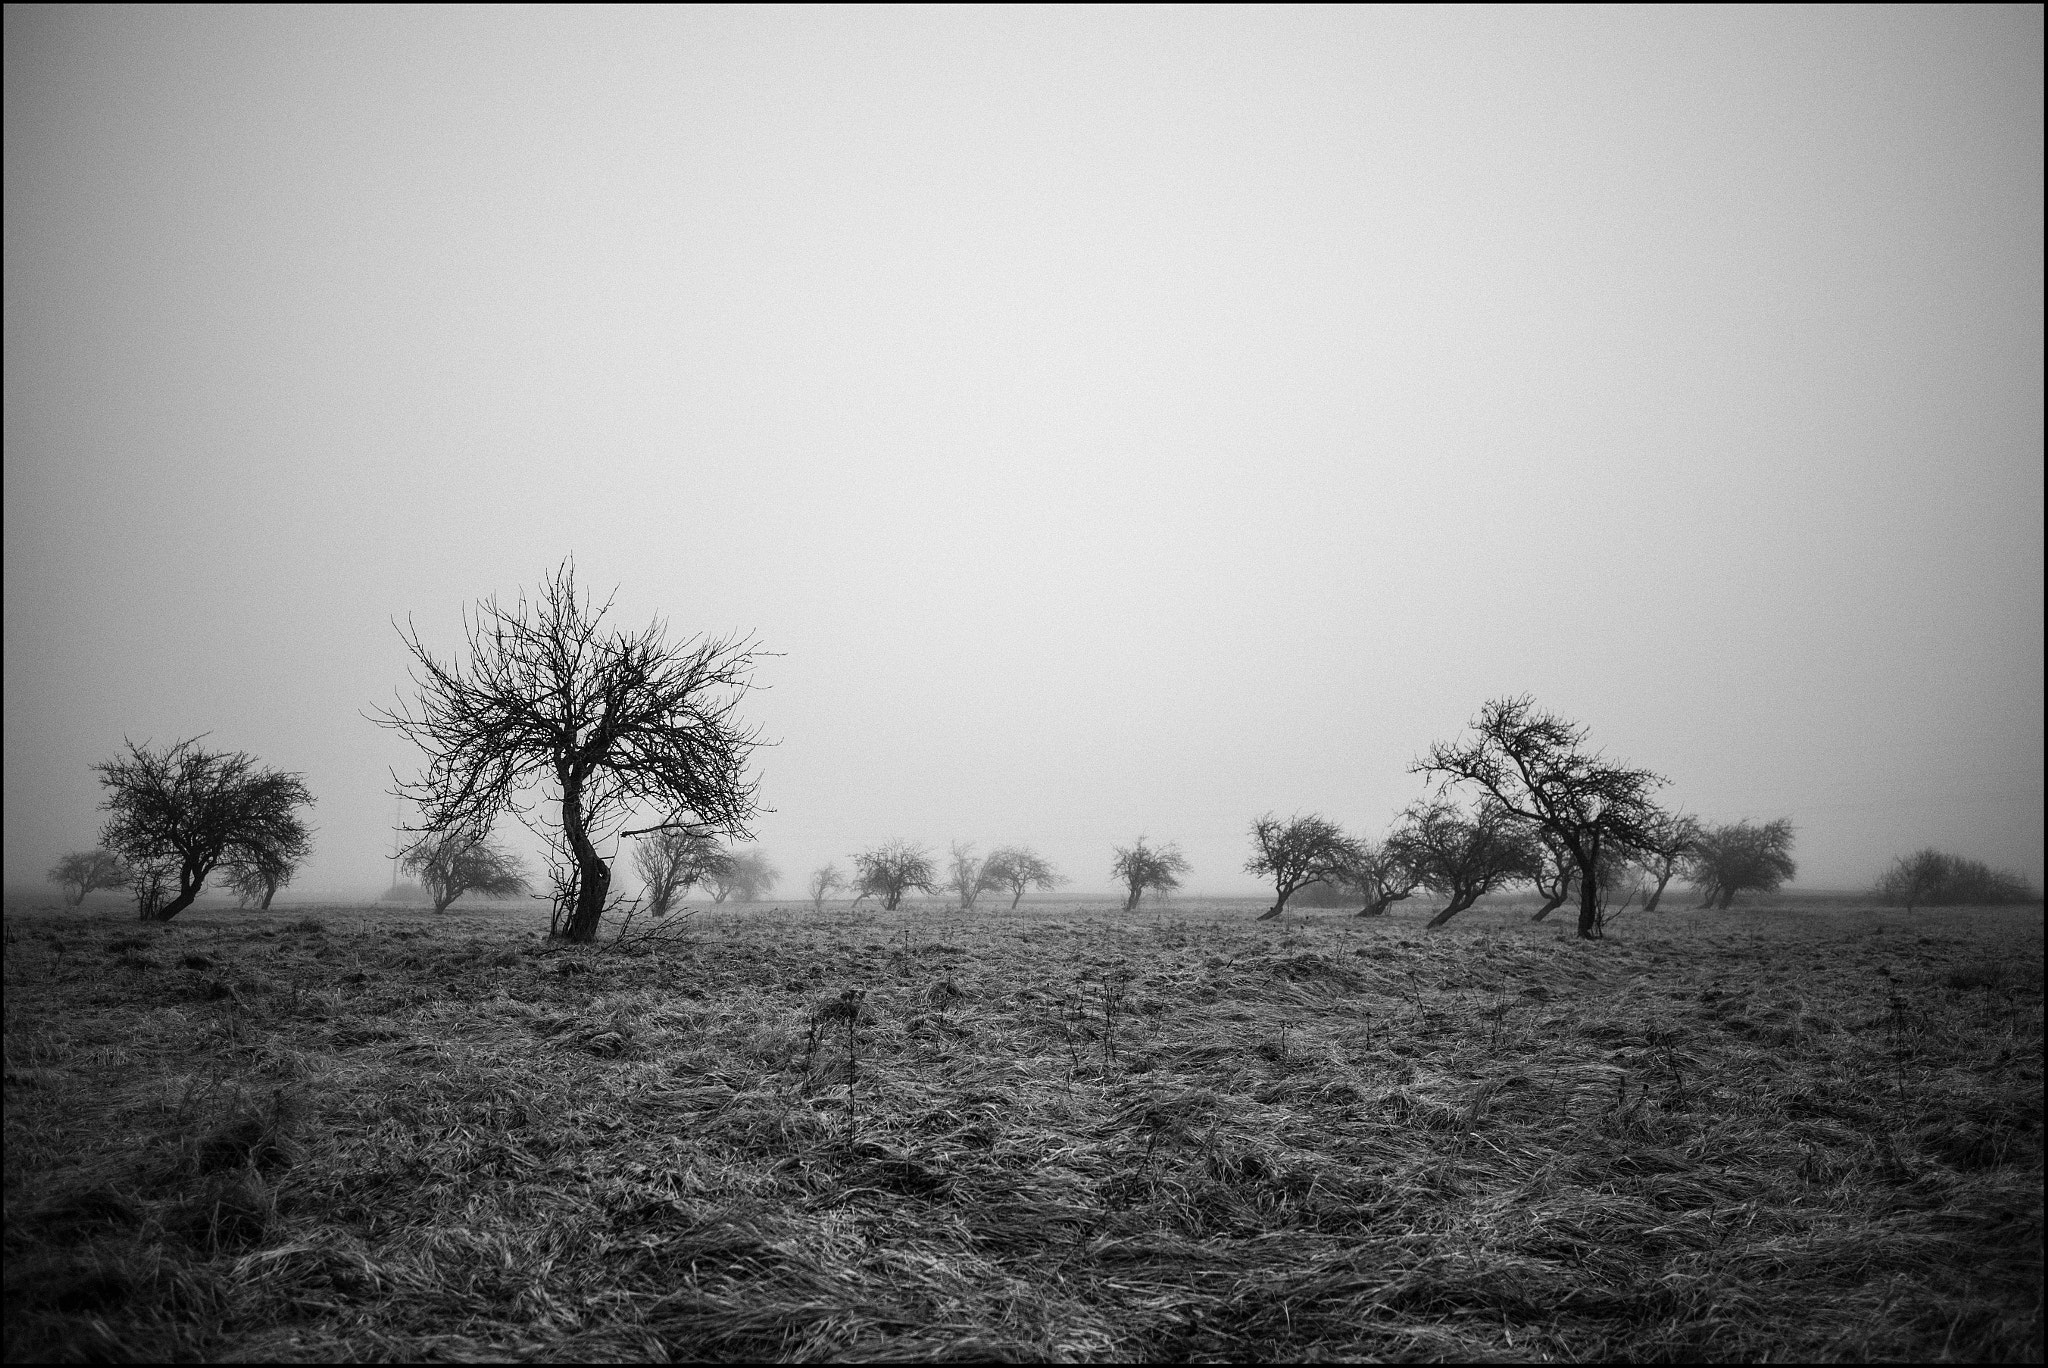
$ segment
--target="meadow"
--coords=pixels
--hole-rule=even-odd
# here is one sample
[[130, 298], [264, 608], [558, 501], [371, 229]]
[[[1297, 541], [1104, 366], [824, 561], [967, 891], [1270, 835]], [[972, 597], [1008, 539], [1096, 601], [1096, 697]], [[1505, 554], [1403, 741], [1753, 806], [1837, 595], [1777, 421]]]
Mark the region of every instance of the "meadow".
[[515, 905], [420, 909], [196, 907], [169, 925], [141, 926], [119, 902], [73, 910], [11, 903], [5, 921], [6, 1330], [9, 1360], [882, 1360], [2041, 1361], [2042, 909], [1902, 911], [1838, 900], [1783, 898], [1729, 911], [1634, 914], [1592, 945], [1498, 905], [1425, 933], [1426, 908], [1366, 921], [1319, 910], [1259, 924], [1256, 901], [1172, 900], [1126, 915], [1108, 903], [1040, 901], [1012, 910], [708, 908], [592, 947], [548, 944], [543, 913]]

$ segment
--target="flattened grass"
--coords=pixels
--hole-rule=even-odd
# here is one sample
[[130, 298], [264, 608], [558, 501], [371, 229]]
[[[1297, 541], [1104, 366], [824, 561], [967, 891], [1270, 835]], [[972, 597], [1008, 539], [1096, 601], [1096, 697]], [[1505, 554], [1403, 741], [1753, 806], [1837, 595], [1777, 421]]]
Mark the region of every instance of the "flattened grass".
[[1905, 915], [1864, 909], [1660, 914], [1591, 946], [1494, 911], [1425, 935], [1420, 912], [1361, 922], [1332, 912], [1261, 925], [1254, 905], [1192, 902], [1129, 918], [1084, 903], [984, 913], [719, 910], [631, 946], [553, 949], [524, 912], [197, 911], [162, 929], [79, 912], [9, 914], [6, 971], [8, 1356], [17, 1359], [1242, 1359], [1246, 1358], [2039, 1361], [2042, 1023], [2039, 909]]

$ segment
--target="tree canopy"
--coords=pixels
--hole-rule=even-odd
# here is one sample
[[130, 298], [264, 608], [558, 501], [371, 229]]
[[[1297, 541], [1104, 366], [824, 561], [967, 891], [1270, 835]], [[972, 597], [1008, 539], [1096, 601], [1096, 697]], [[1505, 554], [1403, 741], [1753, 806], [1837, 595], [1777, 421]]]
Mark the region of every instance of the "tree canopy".
[[1179, 876], [1190, 871], [1189, 863], [1173, 842], [1158, 848], [1148, 846], [1146, 838], [1141, 835], [1131, 847], [1115, 847], [1111, 875], [1127, 887], [1127, 896], [1124, 911], [1134, 910], [1145, 892], [1168, 893], [1179, 887]]
[[48, 872], [46, 878], [66, 889], [68, 904], [77, 906], [85, 896], [96, 889], [115, 889], [127, 887], [134, 874], [117, 852], [102, 848], [89, 851], [73, 852], [63, 857]]
[[529, 890], [529, 882], [517, 857], [493, 840], [465, 832], [439, 832], [426, 834], [405, 856], [402, 868], [417, 875], [432, 899], [435, 912], [441, 912], [467, 892], [495, 898], [513, 897]]
[[924, 848], [902, 840], [896, 840], [854, 855], [855, 872], [852, 883], [857, 901], [871, 896], [880, 899], [885, 910], [895, 910], [908, 892], [917, 891], [934, 896], [942, 891], [933, 857]]
[[1701, 828], [1691, 841], [1685, 863], [1685, 878], [1700, 891], [1703, 906], [1727, 909], [1737, 894], [1744, 891], [1771, 892], [1796, 875], [1796, 865], [1791, 856], [1794, 834], [1791, 818], [1781, 818], [1757, 825], [1745, 819], [1733, 824]]
[[1260, 920], [1280, 917], [1291, 894], [1309, 884], [1341, 881], [1352, 871], [1360, 854], [1359, 846], [1336, 825], [1318, 814], [1296, 815], [1283, 824], [1269, 812], [1251, 823], [1254, 852], [1245, 865], [1246, 872], [1271, 879], [1277, 897], [1271, 909], [1261, 915]]
[[1024, 892], [1034, 887], [1041, 891], [1051, 891], [1066, 881], [1053, 866], [1027, 846], [1003, 846], [992, 852], [982, 866], [978, 882], [984, 889], [1011, 892], [1012, 898], [1011, 909], [1015, 910]]

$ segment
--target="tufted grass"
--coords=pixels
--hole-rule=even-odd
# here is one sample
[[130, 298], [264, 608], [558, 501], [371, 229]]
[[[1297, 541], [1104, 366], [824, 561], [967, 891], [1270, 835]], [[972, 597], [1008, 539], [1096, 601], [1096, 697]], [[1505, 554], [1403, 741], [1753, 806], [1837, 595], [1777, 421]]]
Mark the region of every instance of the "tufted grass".
[[1368, 922], [1320, 911], [1259, 925], [1256, 903], [1188, 900], [1126, 917], [1105, 903], [1029, 903], [1017, 911], [706, 909], [634, 944], [551, 948], [527, 910], [196, 909], [165, 928], [141, 928], [117, 911], [10, 909], [6, 921], [6, 1351], [10, 1360], [1266, 1359], [2039, 1362], [2041, 1354], [2041, 910], [1902, 912], [1818, 901], [1637, 919], [1593, 946], [1497, 907], [1426, 934], [1421, 910]]

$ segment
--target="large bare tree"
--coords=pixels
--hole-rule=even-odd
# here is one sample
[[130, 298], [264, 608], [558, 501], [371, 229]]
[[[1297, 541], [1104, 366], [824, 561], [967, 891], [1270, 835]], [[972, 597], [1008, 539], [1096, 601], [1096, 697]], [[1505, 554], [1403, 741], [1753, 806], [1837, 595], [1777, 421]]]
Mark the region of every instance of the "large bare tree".
[[1625, 852], [1643, 848], [1660, 813], [1650, 796], [1667, 781], [1653, 772], [1613, 763], [1586, 748], [1587, 729], [1537, 708], [1530, 696], [1488, 701], [1471, 725], [1476, 735], [1458, 743], [1436, 743], [1410, 770], [1436, 777], [1440, 791], [1452, 784], [1471, 784], [1512, 815], [1553, 834], [1569, 851], [1578, 868], [1580, 903], [1578, 935], [1596, 939], [1600, 928], [1600, 885], [1596, 873], [1603, 851], [1618, 846]]
[[824, 901], [834, 892], [844, 888], [846, 884], [844, 876], [835, 864], [830, 863], [813, 871], [808, 886], [814, 912], [822, 912]]
[[1012, 892], [1011, 910], [1015, 909], [1025, 891], [1034, 887], [1042, 891], [1051, 891], [1066, 881], [1051, 864], [1027, 846], [1004, 846], [992, 852], [982, 866], [979, 881], [984, 889]]
[[1411, 805], [1388, 843], [1396, 846], [1429, 890], [1448, 900], [1427, 926], [1439, 928], [1491, 891], [1530, 878], [1540, 856], [1526, 824], [1497, 803], [1484, 799], [1470, 816], [1444, 800]]
[[701, 878], [705, 886], [712, 894], [714, 902], [723, 903], [729, 898], [742, 903], [751, 903], [772, 890], [780, 878], [780, 870], [759, 850], [727, 849], [721, 852], [722, 858], [708, 865]]
[[[612, 850], [619, 838], [668, 828], [745, 839], [760, 806], [747, 767], [759, 735], [734, 720], [761, 650], [751, 638], [693, 638], [673, 643], [659, 618], [637, 633], [605, 628], [610, 599], [598, 607], [576, 589], [573, 562], [566, 561], [544, 579], [536, 602], [485, 600], [465, 620], [467, 660], [442, 660], [429, 651], [413, 627], [400, 630], [413, 659], [417, 702], [372, 715], [423, 748], [427, 767], [412, 781], [394, 779], [397, 795], [419, 805], [421, 830], [485, 830], [509, 809], [547, 839], [557, 855], [551, 875], [558, 901], [555, 929], [567, 941], [593, 941], [609, 901]], [[622, 829], [638, 813], [653, 819], [636, 831]]]
[[472, 892], [495, 898], [511, 897], [529, 890], [528, 881], [517, 857], [495, 841], [466, 832], [433, 832], [426, 835], [406, 853], [401, 867], [417, 876], [432, 898], [435, 912], [443, 912], [462, 895]]
[[1115, 847], [1111, 876], [1126, 885], [1127, 891], [1124, 911], [1133, 911], [1147, 890], [1165, 895], [1180, 886], [1179, 876], [1190, 871], [1190, 864], [1173, 843], [1157, 848], [1149, 847], [1145, 837], [1140, 836], [1132, 847]]
[[1338, 826], [1318, 814], [1296, 815], [1283, 824], [1270, 812], [1251, 823], [1254, 853], [1245, 866], [1246, 872], [1272, 879], [1276, 893], [1276, 903], [1257, 919], [1264, 920], [1280, 917], [1291, 894], [1310, 884], [1342, 882], [1361, 854], [1357, 846]]
[[117, 852], [100, 848], [90, 851], [74, 852], [66, 855], [48, 871], [47, 879], [67, 889], [66, 902], [77, 906], [87, 894], [97, 889], [116, 889], [128, 887], [134, 873]]
[[1673, 877], [1680, 875], [1701, 834], [1701, 828], [1697, 819], [1689, 814], [1658, 812], [1645, 824], [1642, 841], [1633, 853], [1633, 861], [1652, 883], [1642, 910], [1647, 913], [1655, 911], [1667, 886]]
[[134, 870], [142, 920], [170, 921], [192, 904], [215, 869], [258, 860], [279, 849], [303, 850], [311, 834], [294, 810], [314, 803], [300, 775], [264, 769], [248, 753], [206, 751], [197, 736], [158, 750], [128, 741], [128, 755], [94, 766], [108, 794], [100, 806], [111, 814], [101, 834], [101, 844], [119, 853]]
[[972, 912], [979, 894], [988, 886], [982, 881], [986, 861], [976, 855], [972, 842], [955, 842], [951, 844], [947, 874], [947, 884], [958, 899], [962, 911]]

